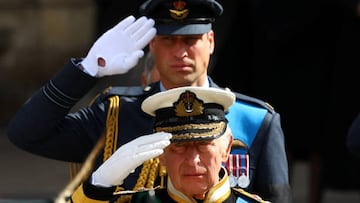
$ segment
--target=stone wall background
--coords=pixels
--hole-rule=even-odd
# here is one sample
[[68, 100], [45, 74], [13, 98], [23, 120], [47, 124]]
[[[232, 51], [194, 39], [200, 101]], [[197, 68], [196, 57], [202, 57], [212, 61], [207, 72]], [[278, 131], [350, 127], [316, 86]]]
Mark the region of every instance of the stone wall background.
[[[69, 180], [69, 163], [45, 158], [22, 151], [7, 140], [6, 129], [8, 122], [24, 102], [53, 76], [72, 57], [84, 57], [94, 42], [98, 31], [97, 24], [97, 8], [94, 0], [0, 0], [0, 161], [2, 165], [0, 172], [0, 202], [36, 202], [40, 203], [49, 202], [60, 192], [64, 189]], [[134, 68], [125, 75], [106, 77], [100, 80], [96, 86], [75, 106], [74, 110], [88, 103], [91, 98], [100, 90], [110, 85], [136, 85], [140, 83], [139, 68]]]
[[[99, 28], [96, 27], [98, 19], [95, 1], [87, 0], [0, 0], [0, 126], [6, 126], [9, 120], [24, 101], [30, 96], [55, 74], [72, 57], [84, 57], [89, 49], [96, 39]], [[112, 76], [101, 79], [95, 87], [73, 108], [75, 109], [87, 104], [90, 99], [99, 91], [110, 85], [140, 85], [140, 67], [135, 67], [127, 73], [119, 76]], [[127, 3], [124, 2], [121, 6], [125, 8], [133, 6], [131, 2]]]
[[15, 198], [22, 202], [26, 202], [30, 199], [50, 200], [58, 194], [65, 186], [69, 180], [68, 163], [43, 158], [23, 151], [17, 148], [8, 141], [6, 133], [6, 127], [9, 120], [26, 99], [54, 75], [70, 57], [80, 57], [84, 55], [93, 41], [95, 26], [95, 8], [91, 0], [0, 0], [0, 130], [0, 150], [2, 167], [0, 175], [1, 179], [0, 190], [0, 202], [13, 202], [8, 199]]
[[0, 0], [0, 113], [0, 124], [6, 125], [7, 121], [14, 113], [19, 106], [37, 89], [42, 85], [71, 57], [75, 57], [82, 56], [86, 51], [93, 40], [94, 26], [94, 19], [95, 15], [92, 1], [85, 0]]

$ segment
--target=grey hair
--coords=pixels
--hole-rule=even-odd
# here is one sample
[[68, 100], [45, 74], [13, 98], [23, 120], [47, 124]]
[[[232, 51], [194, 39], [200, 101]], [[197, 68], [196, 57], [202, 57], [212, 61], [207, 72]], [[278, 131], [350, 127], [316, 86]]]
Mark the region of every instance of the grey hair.
[[231, 140], [232, 136], [232, 131], [228, 123], [225, 131], [223, 135], [219, 138], [223, 149], [226, 150]]

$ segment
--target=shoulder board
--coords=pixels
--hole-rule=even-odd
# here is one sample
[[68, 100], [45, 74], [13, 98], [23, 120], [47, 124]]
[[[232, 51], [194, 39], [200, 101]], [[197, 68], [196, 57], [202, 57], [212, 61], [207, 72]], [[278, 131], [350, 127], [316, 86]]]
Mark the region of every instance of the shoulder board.
[[144, 87], [140, 86], [111, 86], [109, 87], [103, 91], [103, 94], [106, 95], [111, 95], [128, 96], [139, 96], [143, 94], [144, 94], [145, 90]]
[[235, 92], [233, 92], [236, 96], [236, 100], [238, 100], [251, 104], [255, 106], [261, 107], [266, 109], [270, 112], [274, 112], [275, 111], [273, 107], [273, 106], [266, 102], [262, 100], [252, 97], [239, 93]]
[[239, 143], [239, 148], [237, 148], [233, 145], [235, 148], [232, 148], [232, 153], [246, 154], [245, 153], [251, 146], [261, 126], [266, 115], [269, 111], [269, 109], [265, 107], [262, 102], [239, 94], [240, 98], [237, 97], [236, 101], [229, 109], [226, 115], [234, 137], [234, 144]]
[[155, 90], [156, 92], [156, 83], [155, 83], [150, 86], [142, 87], [144, 86], [110, 86], [102, 91], [103, 92], [97, 95], [96, 95], [90, 104], [92, 104], [95, 100], [100, 101], [98, 100], [102, 101], [112, 96], [129, 97], [139, 97], [145, 95], [152, 94]]
[[[245, 202], [249, 202], [266, 203], [271, 203], [268, 201], [263, 200], [260, 196], [259, 196], [255, 194], [250, 193], [240, 188], [232, 188], [235, 192], [236, 196], [237, 194], [238, 199], [240, 198], [244, 200], [248, 200], [246, 201]], [[239, 202], [243, 202], [245, 201], [236, 201]]]
[[241, 101], [250, 105], [251, 105], [266, 109], [267, 110], [271, 113], [274, 113], [275, 111], [275, 110], [272, 105], [269, 104], [269, 103], [257, 98], [253, 97], [243, 94], [233, 91], [226, 87], [224, 88], [220, 87], [215, 84], [214, 83], [214, 87], [216, 87], [222, 89], [228, 90], [234, 93], [236, 97], [236, 101]]

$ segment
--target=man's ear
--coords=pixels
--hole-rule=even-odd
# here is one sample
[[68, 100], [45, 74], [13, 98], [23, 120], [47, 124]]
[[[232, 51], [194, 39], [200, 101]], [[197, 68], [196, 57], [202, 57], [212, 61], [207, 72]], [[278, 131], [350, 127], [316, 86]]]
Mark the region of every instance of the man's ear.
[[155, 40], [153, 38], [149, 43], [148, 45], [150, 53], [152, 51], [154, 44]]
[[224, 163], [227, 162], [227, 161], [229, 157], [233, 141], [233, 137], [234, 136], [230, 135], [228, 144], [226, 150], [223, 154], [223, 158], [222, 158]]
[[211, 55], [213, 53], [215, 48], [215, 44], [214, 35], [215, 35], [213, 31], [211, 31], [208, 33], [209, 45], [209, 51]]
[[159, 162], [161, 165], [165, 165], [165, 162], [163, 154], [158, 157], [159, 158]]
[[144, 73], [143, 71], [141, 74], [141, 84], [142, 86], [146, 86], [148, 83], [148, 82]]

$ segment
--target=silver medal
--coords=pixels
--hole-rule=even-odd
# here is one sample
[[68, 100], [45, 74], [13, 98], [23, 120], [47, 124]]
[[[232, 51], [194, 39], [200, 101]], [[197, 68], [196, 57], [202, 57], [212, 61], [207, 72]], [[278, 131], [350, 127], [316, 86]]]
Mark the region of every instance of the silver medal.
[[238, 177], [237, 183], [239, 187], [240, 186], [242, 188], [246, 188], [249, 184], [250, 182], [249, 177], [243, 174], [240, 175], [242, 176]]
[[232, 175], [229, 176], [230, 187], [235, 187], [237, 184], [237, 178]]

